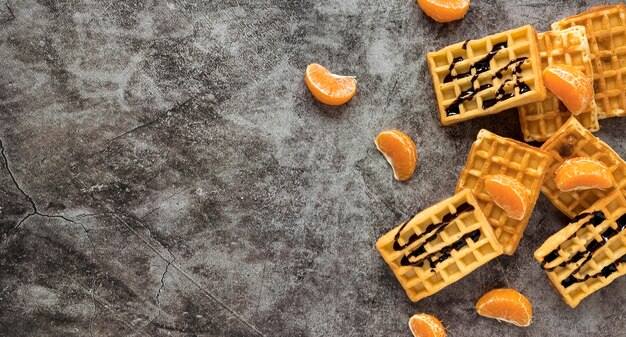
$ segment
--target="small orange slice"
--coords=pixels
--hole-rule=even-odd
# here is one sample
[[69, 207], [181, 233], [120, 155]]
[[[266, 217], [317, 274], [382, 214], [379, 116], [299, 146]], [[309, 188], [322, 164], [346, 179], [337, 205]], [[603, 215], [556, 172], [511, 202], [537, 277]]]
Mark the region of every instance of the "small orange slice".
[[494, 175], [490, 176], [487, 176], [484, 181], [486, 191], [497, 206], [503, 209], [510, 218], [517, 220], [523, 219], [526, 214], [530, 199], [527, 189], [516, 179], [512, 177], [504, 175]]
[[305, 74], [305, 81], [310, 91], [317, 100], [328, 105], [340, 105], [349, 101], [355, 94], [357, 86], [357, 83], [353, 76], [341, 76], [330, 73], [327, 69], [320, 65], [314, 63], [307, 66]]
[[522, 327], [530, 326], [532, 319], [532, 306], [527, 297], [513, 289], [494, 289], [481, 297], [475, 306], [478, 314], [485, 317], [492, 318]]
[[587, 157], [577, 157], [566, 160], [556, 171], [555, 176], [555, 182], [560, 191], [570, 191], [583, 190], [595, 188], [604, 189], [612, 187], [615, 181], [610, 170], [600, 161]]
[[388, 130], [380, 133], [375, 139], [375, 143], [377, 148], [384, 156], [393, 169], [395, 179], [402, 181], [408, 180], [413, 174], [415, 170], [417, 162], [417, 152], [415, 144], [408, 135], [398, 130]]
[[443, 23], [458, 20], [464, 17], [468, 10], [470, 4], [470, 0], [417, 0], [418, 4], [427, 16], [438, 22]]
[[572, 114], [577, 115], [585, 111], [588, 107], [593, 97], [593, 87], [592, 80], [581, 71], [575, 67], [566, 65], [550, 65], [544, 69], [543, 74], [544, 85], [561, 100]]
[[422, 313], [423, 314], [417, 314], [412, 316], [409, 321], [409, 327], [414, 337], [446, 337], [446, 331], [444, 327], [440, 321], [434, 316]]

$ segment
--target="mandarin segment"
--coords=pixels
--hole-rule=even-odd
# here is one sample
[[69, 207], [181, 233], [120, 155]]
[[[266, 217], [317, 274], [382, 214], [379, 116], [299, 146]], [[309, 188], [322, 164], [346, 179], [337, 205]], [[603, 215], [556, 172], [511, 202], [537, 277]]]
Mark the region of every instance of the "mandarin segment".
[[530, 197], [527, 189], [516, 179], [512, 177], [504, 175], [494, 175], [485, 177], [484, 182], [486, 191], [494, 202], [497, 205], [505, 211], [510, 218], [517, 220], [523, 219], [526, 214], [530, 201]]
[[397, 130], [387, 130], [380, 133], [375, 139], [375, 143], [377, 148], [384, 156], [393, 169], [394, 176], [396, 180], [403, 181], [407, 180], [411, 178], [415, 170], [417, 162], [417, 152], [415, 144], [407, 134]]
[[443, 23], [449, 22], [461, 19], [465, 16], [469, 8], [470, 0], [417, 0], [418, 4], [427, 16], [438, 22]]
[[594, 92], [593, 88], [592, 79], [583, 73], [582, 71], [575, 67], [567, 65], [550, 65], [544, 69], [543, 74], [544, 86], [560, 99], [572, 114], [577, 115], [585, 111], [589, 106], [592, 101]]
[[566, 160], [555, 172], [555, 182], [558, 189], [562, 191], [574, 191], [592, 189], [592, 188], [605, 189], [612, 187], [616, 182], [609, 168], [600, 161], [587, 157], [577, 157]]
[[414, 337], [446, 337], [446, 331], [444, 327], [440, 321], [435, 317], [428, 314], [423, 313], [421, 314], [417, 314], [412, 316], [409, 321], [409, 327]]
[[492, 318], [522, 327], [530, 326], [532, 319], [532, 306], [528, 298], [514, 289], [505, 288], [503, 289], [495, 289], [487, 293], [480, 298], [476, 305], [476, 309], [478, 314], [485, 317]]
[[305, 81], [309, 89], [315, 98], [322, 103], [329, 105], [341, 105], [349, 101], [356, 94], [357, 83], [353, 76], [342, 76], [333, 74], [321, 65], [313, 63], [307, 66], [305, 74]]

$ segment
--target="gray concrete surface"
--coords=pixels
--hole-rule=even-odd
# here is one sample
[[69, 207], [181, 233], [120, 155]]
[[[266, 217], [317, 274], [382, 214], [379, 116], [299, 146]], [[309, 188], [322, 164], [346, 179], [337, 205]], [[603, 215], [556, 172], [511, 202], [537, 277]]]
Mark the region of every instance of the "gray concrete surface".
[[[66, 1], [0, 0], [0, 336], [409, 336], [406, 321], [414, 313], [427, 312], [442, 318], [450, 336], [625, 336], [626, 279], [619, 280], [583, 302], [575, 311], [566, 307], [530, 255], [541, 243], [567, 220], [542, 195], [516, 255], [500, 258], [436, 295], [415, 304], [409, 301], [373, 246], [379, 236], [416, 211], [451, 194], [473, 138], [482, 127], [521, 140], [516, 112], [512, 111], [446, 128], [439, 127], [429, 76], [425, 64], [425, 53], [455, 42], [531, 23], [543, 31], [555, 20], [581, 11], [601, 1], [474, 1], [465, 20], [442, 26], [425, 17], [414, 1], [352, 0], [304, 1], [140, 1]], [[526, 330], [478, 317], [473, 305], [485, 291], [502, 286], [516, 287], [534, 302], [535, 322]], [[316, 103], [303, 82], [304, 67], [313, 61], [326, 65], [334, 72], [355, 75], [360, 83], [356, 97], [344, 106], [332, 108]], [[394, 181], [389, 167], [372, 143], [375, 134], [389, 128], [402, 129], [415, 139], [421, 158], [414, 178], [405, 184]], [[602, 120], [599, 136], [624, 156], [626, 119]]]

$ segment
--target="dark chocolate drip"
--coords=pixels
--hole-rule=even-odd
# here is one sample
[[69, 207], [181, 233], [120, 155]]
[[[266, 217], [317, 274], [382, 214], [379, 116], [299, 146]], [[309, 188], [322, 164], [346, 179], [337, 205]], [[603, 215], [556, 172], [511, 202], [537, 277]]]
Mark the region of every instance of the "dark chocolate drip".
[[420, 234], [413, 233], [404, 245], [400, 245], [399, 240], [402, 231], [408, 223], [409, 221], [404, 222], [400, 227], [395, 235], [394, 240], [393, 248], [395, 251], [399, 251], [409, 246], [413, 243], [428, 235], [429, 236], [418, 249], [422, 248], [428, 242], [432, 241], [432, 238], [437, 236], [432, 234], [437, 234], [444, 230], [448, 225], [460, 215], [466, 212], [473, 211], [475, 207], [466, 202], [458, 206], [455, 213], [446, 214], [443, 218], [441, 222], [429, 225], [425, 230], [425, 231]]
[[591, 275], [586, 275], [581, 278], [574, 276], [573, 274], [564, 279], [561, 283], [563, 287], [567, 288], [575, 283], [578, 283], [586, 281], [592, 278], [607, 277], [614, 273], [618, 271], [618, 266], [623, 263], [626, 263], [626, 253], [618, 259], [606, 266], [598, 273]]
[[[576, 283], [587, 281], [592, 278], [607, 277], [618, 270], [618, 265], [622, 263], [626, 263], [626, 254], [625, 254], [612, 263], [606, 266], [598, 273], [581, 277], [574, 276], [593, 258], [593, 254], [599, 249], [608, 243], [609, 240], [617, 235], [621, 232], [626, 229], [626, 213], [616, 220], [617, 228], [609, 227], [600, 233], [601, 241], [593, 240], [585, 246], [585, 250], [577, 253], [568, 260], [563, 262], [557, 266], [552, 268], [545, 268], [545, 258], [542, 267], [548, 271], [552, 271], [557, 267], [562, 267], [572, 263], [576, 263], [584, 257], [584, 261], [565, 278], [560, 284], [566, 288]], [[577, 216], [574, 220], [578, 220], [582, 218], [581, 216], [591, 216], [590, 220], [580, 227], [590, 224], [597, 226], [607, 220], [602, 212], [595, 212], [590, 214], [588, 213]], [[577, 234], [575, 233], [566, 240], [567, 242]]]
[[465, 41], [462, 46], [462, 49], [466, 50], [468, 43], [472, 40], [470, 39], [469, 39]]
[[[454, 80], [467, 77], [471, 75], [472, 69], [476, 70], [470, 82], [471, 86], [469, 89], [462, 91], [452, 104], [446, 109], [447, 116], [457, 115], [460, 113], [459, 106], [465, 101], [473, 99], [476, 94], [493, 86], [490, 84], [484, 84], [475, 90], [474, 85], [480, 74], [490, 70], [490, 62], [500, 50], [507, 48], [508, 45], [506, 41], [494, 45], [489, 53], [482, 59], [474, 64], [472, 64], [467, 72], [452, 75], [452, 71], [457, 63], [463, 60], [462, 56], [455, 58], [449, 68], [449, 72], [444, 79], [444, 83], [448, 83]], [[464, 43], [463, 48], [465, 49], [469, 40]]]
[[[577, 253], [571, 258], [562, 262], [558, 265], [550, 268], [544, 267], [549, 263], [553, 261], [559, 257], [559, 252], [562, 248], [563, 243], [546, 255], [541, 263], [542, 268], [547, 271], [552, 271], [558, 267], [563, 267], [571, 263], [579, 261], [583, 256], [590, 257], [591, 255], [588, 248], [594, 248], [592, 244], [591, 247], [586, 247], [586, 251]], [[600, 211], [579, 214], [569, 223], [572, 224], [578, 222], [585, 218], [589, 217], [589, 220], [581, 225], [577, 230], [564, 241], [564, 243], [574, 238], [579, 230], [590, 224], [597, 226], [606, 220], [604, 213]]]
[[466, 240], [470, 239], [474, 242], [477, 242], [481, 236], [481, 231], [478, 229], [463, 235], [463, 236], [451, 244], [443, 248], [437, 252], [431, 253], [422, 258], [415, 261], [410, 261], [411, 258], [419, 256], [424, 253], [416, 254], [419, 250], [419, 249], [403, 257], [400, 263], [403, 266], [417, 266], [422, 267], [425, 261], [429, 263], [430, 268], [436, 268], [437, 264], [442, 262], [449, 258], [454, 250], [458, 251], [469, 244]]
[[506, 93], [505, 89], [506, 83], [513, 81], [510, 79], [505, 80], [500, 86], [496, 92], [496, 96], [492, 99], [484, 100], [482, 105], [483, 109], [487, 109], [502, 101], [515, 97], [515, 88], [519, 88], [519, 94], [525, 93], [531, 90], [527, 84], [521, 81], [522, 64], [529, 58], [525, 57], [521, 57], [513, 60], [501, 68], [495, 73], [492, 75], [492, 79], [498, 78], [499, 79], [503, 78], [503, 73], [508, 70], [511, 66], [515, 65], [511, 72], [511, 73], [515, 78], [515, 84], [510, 93]]

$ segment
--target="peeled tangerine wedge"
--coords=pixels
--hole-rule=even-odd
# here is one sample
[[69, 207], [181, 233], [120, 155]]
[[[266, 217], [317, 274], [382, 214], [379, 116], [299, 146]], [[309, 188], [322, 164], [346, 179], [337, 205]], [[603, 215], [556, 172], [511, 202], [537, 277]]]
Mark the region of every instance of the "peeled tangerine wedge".
[[557, 96], [564, 104], [572, 114], [577, 115], [585, 111], [588, 107], [593, 97], [593, 90], [592, 79], [587, 76], [581, 71], [575, 67], [567, 65], [550, 65], [543, 70], [543, 78], [545, 87]]
[[380, 133], [375, 139], [375, 143], [377, 148], [384, 156], [393, 169], [395, 180], [404, 181], [412, 177], [416, 167], [417, 161], [417, 152], [415, 144], [409, 136], [398, 130], [388, 130]]
[[470, 0], [417, 0], [418, 4], [427, 16], [438, 22], [443, 23], [458, 20], [464, 17], [468, 10], [470, 4]]
[[615, 182], [611, 172], [602, 162], [588, 157], [577, 157], [566, 160], [557, 170], [555, 174], [555, 181], [557, 188], [562, 191], [573, 191], [590, 189], [595, 188], [604, 189], [612, 187]]
[[517, 220], [523, 219], [526, 214], [527, 209], [530, 202], [528, 191], [518, 180], [512, 177], [504, 175], [494, 175], [488, 176], [484, 179], [485, 189], [487, 193], [496, 204], [505, 211], [510, 218]]
[[530, 301], [525, 296], [513, 289], [494, 289], [481, 297], [475, 306], [478, 314], [485, 317], [492, 318], [522, 327], [530, 326], [532, 319], [532, 307]]
[[423, 314], [417, 314], [411, 317], [409, 321], [409, 326], [412, 333], [414, 337], [445, 337], [446, 333], [445, 329], [440, 321], [434, 316], [422, 313]]
[[310, 91], [317, 100], [328, 105], [340, 105], [346, 103], [355, 95], [357, 83], [353, 76], [341, 76], [330, 73], [327, 69], [320, 65], [314, 63], [307, 66], [305, 76], [305, 81]]

